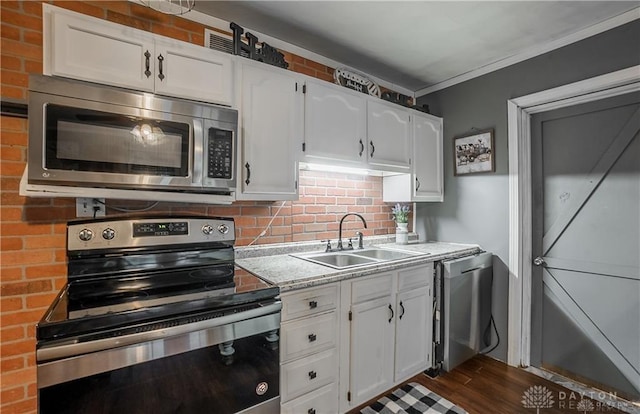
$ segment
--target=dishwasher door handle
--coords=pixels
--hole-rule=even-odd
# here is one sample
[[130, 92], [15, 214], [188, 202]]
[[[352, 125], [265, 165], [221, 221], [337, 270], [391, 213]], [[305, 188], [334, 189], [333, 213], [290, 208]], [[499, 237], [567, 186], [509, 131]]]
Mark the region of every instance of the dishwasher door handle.
[[482, 269], [484, 268], [481, 266], [477, 266], [479, 267], [475, 267], [467, 270], [462, 271], [461, 274], [463, 274], [471, 272]]

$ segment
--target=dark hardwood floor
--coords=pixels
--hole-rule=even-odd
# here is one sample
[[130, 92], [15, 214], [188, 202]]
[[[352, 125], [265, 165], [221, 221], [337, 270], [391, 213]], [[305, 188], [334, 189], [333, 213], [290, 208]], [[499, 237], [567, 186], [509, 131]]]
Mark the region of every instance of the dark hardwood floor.
[[[537, 412], [536, 408], [525, 408], [522, 403], [524, 394], [531, 386], [544, 386], [551, 394], [553, 402], [552, 408], [539, 408], [539, 414], [580, 413], [584, 412], [595, 413], [601, 412], [612, 413], [623, 413], [623, 411], [604, 406], [597, 401], [591, 400], [591, 405], [587, 402], [582, 402], [580, 406], [581, 396], [563, 387], [518, 368], [511, 367], [501, 362], [485, 356], [478, 355], [457, 367], [450, 372], [441, 373], [437, 378], [431, 378], [423, 374], [418, 375], [405, 382], [417, 382], [434, 392], [465, 409], [470, 414], [524, 414]], [[351, 411], [350, 414], [358, 413], [360, 409], [368, 405], [379, 398], [378, 397]]]

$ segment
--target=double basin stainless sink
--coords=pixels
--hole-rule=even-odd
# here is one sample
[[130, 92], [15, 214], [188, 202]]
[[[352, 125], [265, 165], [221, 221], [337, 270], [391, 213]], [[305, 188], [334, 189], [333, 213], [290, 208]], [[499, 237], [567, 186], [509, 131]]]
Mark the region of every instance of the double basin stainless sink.
[[378, 264], [386, 262], [397, 261], [426, 255], [427, 254], [376, 247], [374, 248], [359, 249], [336, 251], [337, 252], [309, 253], [291, 254], [291, 256], [330, 267], [336, 269], [343, 269]]

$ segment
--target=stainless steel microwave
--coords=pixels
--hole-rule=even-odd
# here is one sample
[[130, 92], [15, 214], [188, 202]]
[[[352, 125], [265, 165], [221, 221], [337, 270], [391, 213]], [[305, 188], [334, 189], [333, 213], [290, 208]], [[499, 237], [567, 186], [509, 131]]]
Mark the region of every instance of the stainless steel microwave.
[[28, 183], [40, 184], [106, 188], [180, 191], [229, 195], [235, 192], [236, 180], [235, 164], [237, 145], [237, 110], [210, 104], [158, 96], [152, 94], [48, 76], [32, 75], [29, 81], [29, 122]]

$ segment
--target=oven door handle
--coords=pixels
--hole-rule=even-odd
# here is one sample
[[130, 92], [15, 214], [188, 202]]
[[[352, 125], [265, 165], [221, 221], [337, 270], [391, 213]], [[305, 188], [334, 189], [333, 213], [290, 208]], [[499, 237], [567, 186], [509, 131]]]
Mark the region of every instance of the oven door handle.
[[81, 342], [76, 338], [56, 341], [45, 345], [36, 350], [36, 358], [38, 363], [42, 363], [70, 357], [143, 343], [208, 329], [230, 324], [274, 313], [279, 313], [282, 307], [281, 301], [276, 301], [256, 308], [219, 317], [181, 325], [144, 332], [110, 338]]

